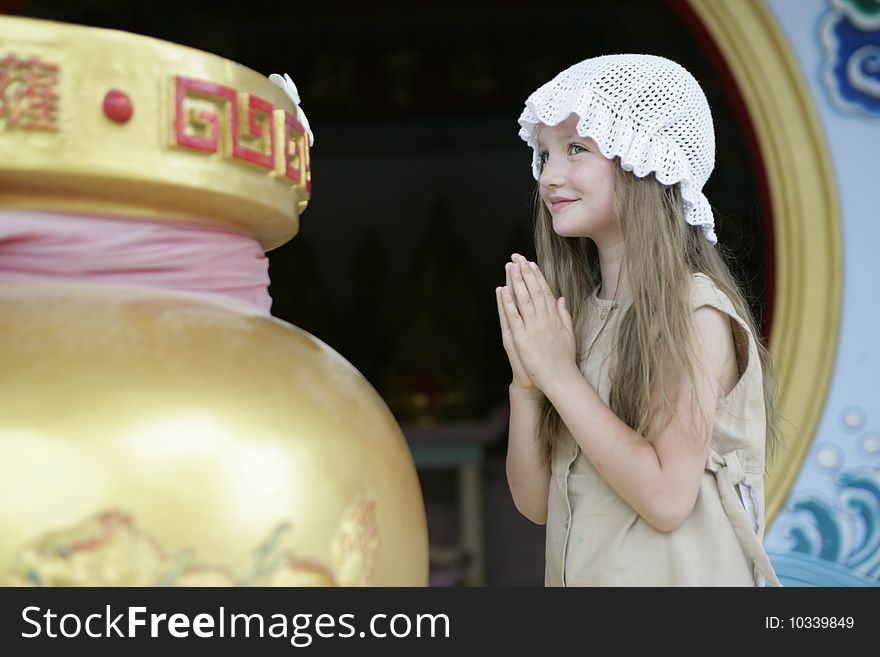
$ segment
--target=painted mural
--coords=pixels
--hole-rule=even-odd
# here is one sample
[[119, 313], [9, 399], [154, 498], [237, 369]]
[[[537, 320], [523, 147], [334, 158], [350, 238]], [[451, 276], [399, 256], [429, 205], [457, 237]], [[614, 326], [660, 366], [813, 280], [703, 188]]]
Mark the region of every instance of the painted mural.
[[876, 220], [876, 180], [880, 165], [880, 4], [874, 0], [767, 0], [767, 4], [791, 46], [822, 127], [838, 187], [842, 243], [842, 298], [839, 334], [832, 378], [821, 418], [795, 482], [767, 534], [766, 546], [782, 582], [789, 586], [880, 586], [880, 397], [877, 385], [880, 357], [876, 328], [880, 319], [880, 300], [871, 281], [877, 277], [876, 250], [880, 243], [880, 232]]

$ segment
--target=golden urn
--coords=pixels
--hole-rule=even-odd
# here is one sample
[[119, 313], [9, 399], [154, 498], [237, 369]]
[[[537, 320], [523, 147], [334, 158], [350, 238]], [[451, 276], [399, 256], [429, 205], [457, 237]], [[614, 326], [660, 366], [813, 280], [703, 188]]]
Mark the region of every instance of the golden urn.
[[[292, 239], [311, 193], [309, 126], [290, 95], [260, 74], [228, 60], [182, 46], [123, 32], [0, 16], [0, 559], [0, 583], [10, 585], [426, 585], [428, 572], [427, 530], [423, 501], [410, 451], [392, 414], [368, 382], [331, 347], [268, 313], [265, 252]], [[235, 290], [246, 269], [252, 294], [247, 298]], [[227, 259], [212, 241], [236, 246]]]

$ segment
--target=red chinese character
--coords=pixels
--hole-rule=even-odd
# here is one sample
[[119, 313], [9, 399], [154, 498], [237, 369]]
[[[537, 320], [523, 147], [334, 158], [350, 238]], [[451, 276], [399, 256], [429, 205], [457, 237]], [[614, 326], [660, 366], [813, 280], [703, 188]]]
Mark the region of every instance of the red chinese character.
[[45, 63], [36, 58], [22, 60], [11, 54], [0, 60], [0, 121], [4, 122], [7, 129], [14, 128], [57, 131], [57, 104], [59, 97], [55, 90], [59, 69], [57, 65]]

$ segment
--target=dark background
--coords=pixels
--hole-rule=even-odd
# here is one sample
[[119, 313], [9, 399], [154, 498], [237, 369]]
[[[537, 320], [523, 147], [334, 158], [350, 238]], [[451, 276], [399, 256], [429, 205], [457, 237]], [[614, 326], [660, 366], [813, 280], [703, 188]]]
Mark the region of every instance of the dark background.
[[[705, 190], [717, 213], [719, 242], [729, 250], [733, 271], [745, 286], [760, 323], [768, 295], [769, 219], [762, 211], [760, 165], [748, 151], [752, 137], [722, 63], [713, 57], [684, 2], [651, 0], [518, 2], [496, 0], [446, 1], [229, 1], [146, 2], [26, 0], [0, 3], [0, 10], [19, 15], [129, 31], [187, 45], [232, 59], [261, 73], [289, 73], [297, 85], [316, 140], [312, 151], [313, 199], [301, 218], [301, 232], [289, 243], [269, 253], [274, 314], [314, 334], [342, 354], [374, 385], [404, 427], [452, 427], [456, 422], [481, 420], [506, 403], [510, 372], [500, 341], [494, 295], [511, 251], [534, 257], [531, 233], [533, 183], [529, 148], [517, 137], [517, 119], [528, 94], [564, 68], [594, 55], [631, 52], [658, 54], [679, 61], [700, 81], [712, 106], [717, 138], [716, 169]], [[482, 438], [482, 505], [487, 584], [543, 584], [543, 529], [520, 517], [513, 506], [504, 475], [506, 430]], [[455, 470], [420, 469], [432, 546], [457, 544]], [[447, 561], [431, 570], [433, 584], [458, 584], [461, 561]]]

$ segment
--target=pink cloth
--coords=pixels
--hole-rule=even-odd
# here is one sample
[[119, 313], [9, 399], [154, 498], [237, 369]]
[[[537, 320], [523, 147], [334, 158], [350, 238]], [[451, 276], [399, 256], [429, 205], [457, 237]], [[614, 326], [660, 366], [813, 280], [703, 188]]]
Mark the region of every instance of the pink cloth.
[[246, 235], [214, 227], [166, 221], [13, 210], [0, 210], [0, 282], [49, 282], [123, 286], [197, 293], [241, 302], [268, 314], [270, 310], [268, 260], [258, 241]]

